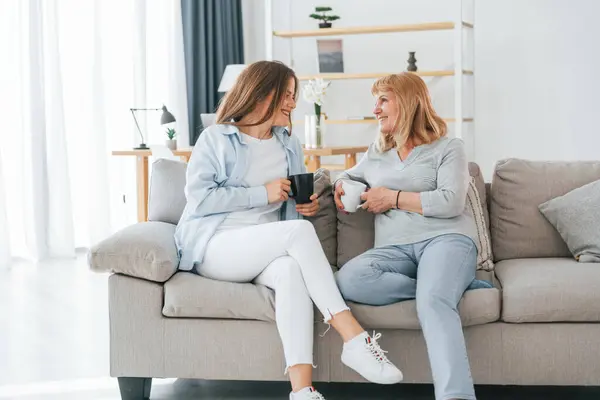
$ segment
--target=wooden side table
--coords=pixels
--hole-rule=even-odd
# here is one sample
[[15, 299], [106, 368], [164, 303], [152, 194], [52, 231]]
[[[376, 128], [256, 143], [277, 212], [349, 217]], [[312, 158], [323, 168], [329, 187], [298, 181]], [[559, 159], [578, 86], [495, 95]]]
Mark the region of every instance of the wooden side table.
[[329, 147], [304, 149], [304, 153], [308, 172], [313, 172], [320, 168], [321, 168], [321, 157], [327, 156], [344, 155], [345, 157], [343, 168], [337, 168], [337, 166], [322, 166], [329, 169], [348, 169], [357, 164], [357, 154], [366, 152], [369, 146], [345, 146], [343, 147]]
[[[348, 147], [327, 147], [315, 149], [304, 149], [305, 160], [308, 171], [313, 172], [322, 167], [332, 169], [348, 169], [356, 165], [357, 159], [357, 153], [367, 152], [368, 146], [350, 146]], [[147, 221], [148, 215], [149, 175], [149, 167], [148, 158], [153, 155], [151, 150], [114, 150], [111, 155], [118, 156], [132, 156], [136, 157], [136, 175], [137, 197], [137, 212], [138, 222], [142, 222]], [[343, 166], [326, 166], [321, 164], [321, 156], [345, 155], [345, 162]], [[173, 154], [180, 157], [184, 162], [188, 162], [192, 153], [192, 148], [185, 148], [173, 151]]]
[[[147, 221], [148, 215], [149, 178], [149, 169], [148, 158], [153, 155], [151, 150], [119, 150], [111, 152], [113, 156], [136, 156], [136, 169], [137, 203], [137, 216], [138, 222], [142, 222]], [[173, 154], [180, 157], [184, 162], [188, 162], [191, 156], [192, 148], [173, 151]]]

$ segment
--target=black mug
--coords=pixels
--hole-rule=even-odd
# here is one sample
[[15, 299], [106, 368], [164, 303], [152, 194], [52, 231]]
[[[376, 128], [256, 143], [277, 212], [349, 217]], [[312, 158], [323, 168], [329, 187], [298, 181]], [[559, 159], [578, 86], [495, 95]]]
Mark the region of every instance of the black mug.
[[288, 179], [291, 183], [291, 192], [290, 197], [294, 198], [297, 204], [304, 204], [311, 203], [310, 197], [314, 194], [314, 173], [303, 173], [289, 176]]

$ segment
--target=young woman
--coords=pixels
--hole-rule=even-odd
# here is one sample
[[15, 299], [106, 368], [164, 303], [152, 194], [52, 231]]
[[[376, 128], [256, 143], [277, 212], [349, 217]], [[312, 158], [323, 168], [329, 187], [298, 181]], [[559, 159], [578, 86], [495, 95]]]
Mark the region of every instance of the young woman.
[[261, 61], [248, 66], [241, 74], [233, 88], [226, 94], [217, 112], [217, 124], [206, 129], [198, 139], [188, 165], [186, 190], [187, 204], [177, 228], [175, 239], [180, 253], [180, 268], [184, 270], [194, 269], [203, 277], [232, 282], [254, 282], [272, 288], [276, 294], [276, 320], [283, 347], [292, 387], [290, 399], [325, 399], [312, 386], [313, 342], [313, 301], [324, 316], [324, 321], [334, 327], [344, 339], [342, 362], [372, 382], [390, 384], [402, 381], [402, 374], [387, 358], [375, 339], [370, 337], [358, 323], [343, 300], [312, 224], [301, 217], [315, 215], [319, 207], [318, 199], [313, 195], [309, 204], [298, 205], [289, 197], [290, 183], [285, 177], [305, 171], [301, 143], [285, 127], [291, 125], [290, 114], [296, 106], [298, 80], [293, 71], [279, 62]]
[[462, 140], [446, 138], [447, 126], [434, 110], [425, 83], [415, 74], [403, 73], [380, 78], [371, 88], [376, 100], [374, 113], [379, 122], [380, 136], [356, 166], [342, 174], [335, 184], [335, 202], [341, 211], [344, 207], [340, 199], [345, 179], [357, 180], [367, 184], [369, 188], [362, 196], [364, 209], [375, 214], [375, 247], [349, 261], [335, 276], [344, 299], [371, 305], [383, 305], [416, 298], [417, 312], [427, 346], [437, 400], [464, 399], [476, 399], [457, 306], [466, 288], [489, 287], [485, 282], [475, 280], [477, 249], [475, 243], [476, 227], [466, 205], [469, 176], [467, 158]]

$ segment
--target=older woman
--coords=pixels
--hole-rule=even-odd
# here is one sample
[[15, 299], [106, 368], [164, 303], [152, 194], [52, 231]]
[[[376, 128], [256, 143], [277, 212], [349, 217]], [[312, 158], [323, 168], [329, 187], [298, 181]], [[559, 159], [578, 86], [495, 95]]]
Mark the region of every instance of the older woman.
[[447, 126], [433, 109], [426, 85], [416, 74], [404, 73], [380, 78], [371, 88], [376, 100], [374, 112], [379, 122], [380, 136], [356, 166], [342, 174], [335, 184], [335, 201], [339, 210], [345, 209], [340, 198], [344, 193], [344, 180], [357, 180], [367, 184], [369, 188], [362, 196], [363, 208], [375, 214], [375, 247], [351, 260], [336, 274], [336, 281], [345, 300], [372, 305], [383, 305], [416, 298], [417, 312], [426, 342], [437, 400], [464, 399], [476, 399], [457, 306], [466, 288], [486, 285], [475, 280], [477, 249], [475, 244], [476, 228], [466, 205], [469, 178], [468, 165], [463, 142], [459, 139], [447, 137]]

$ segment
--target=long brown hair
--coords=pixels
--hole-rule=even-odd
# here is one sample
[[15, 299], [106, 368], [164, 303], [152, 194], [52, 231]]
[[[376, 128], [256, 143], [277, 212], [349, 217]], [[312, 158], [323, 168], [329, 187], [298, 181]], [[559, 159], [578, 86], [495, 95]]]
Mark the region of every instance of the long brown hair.
[[418, 75], [408, 72], [404, 72], [383, 77], [374, 82], [371, 91], [373, 95], [382, 92], [390, 91], [395, 95], [399, 109], [399, 115], [392, 133], [380, 134], [377, 145], [380, 151], [384, 152], [394, 148], [401, 148], [409, 139], [421, 144], [431, 143], [447, 134], [447, 126], [444, 120], [438, 115], [433, 107], [426, 84]]
[[[256, 126], [262, 124], [271, 119], [286, 93], [290, 78], [295, 80], [294, 98], [297, 99], [299, 81], [293, 70], [279, 61], [258, 61], [247, 66], [240, 74], [235, 84], [222, 99], [216, 113], [216, 124], [229, 124], [239, 126]], [[273, 98], [265, 114], [259, 121], [249, 124], [240, 124], [241, 119], [253, 111], [259, 103], [267, 98], [273, 92]], [[289, 123], [291, 129], [291, 115]]]

